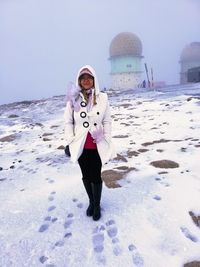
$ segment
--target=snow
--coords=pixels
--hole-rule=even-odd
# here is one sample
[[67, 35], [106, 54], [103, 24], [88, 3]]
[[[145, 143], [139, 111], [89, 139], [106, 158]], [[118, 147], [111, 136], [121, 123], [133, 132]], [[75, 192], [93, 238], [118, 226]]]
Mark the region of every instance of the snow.
[[[200, 229], [193, 221], [188, 212], [192, 211], [196, 216], [200, 216], [199, 197], [200, 191], [199, 158], [200, 143], [199, 106], [200, 84], [183, 86], [176, 86], [155, 91], [133, 93], [132, 91], [109, 93], [113, 122], [113, 140], [117, 153], [125, 157], [126, 162], [114, 159], [104, 166], [102, 170], [112, 170], [117, 167], [124, 166], [137, 169], [129, 172], [118, 182], [121, 187], [115, 188], [109, 188], [104, 185], [102, 196], [102, 218], [96, 222], [85, 215], [88, 200], [81, 181], [81, 173], [77, 164], [72, 164], [64, 154], [63, 149], [56, 149], [61, 145], [65, 145], [63, 138], [63, 117], [65, 105], [65, 97], [61, 96], [28, 103], [19, 103], [0, 106], [0, 138], [16, 133], [16, 139], [9, 142], [0, 142], [0, 165], [1, 169], [0, 174], [0, 267], [19, 266], [75, 267], [112, 266], [182, 267], [185, 263], [195, 260], [200, 261]], [[178, 168], [163, 169], [154, 167], [150, 163], [157, 160], [172, 160], [179, 164]], [[128, 156], [128, 151], [137, 151], [138, 156]], [[141, 149], [147, 149], [147, 152], [138, 152]], [[14, 114], [19, 117], [7, 118]], [[44, 142], [44, 137], [51, 140]]]

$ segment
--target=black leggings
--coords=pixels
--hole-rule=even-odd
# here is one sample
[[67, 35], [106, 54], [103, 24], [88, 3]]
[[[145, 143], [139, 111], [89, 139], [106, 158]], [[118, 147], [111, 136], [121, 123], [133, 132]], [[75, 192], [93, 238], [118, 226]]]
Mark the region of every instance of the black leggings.
[[83, 149], [83, 151], [81, 155], [78, 160], [79, 165], [81, 169], [82, 175], [83, 176], [82, 179], [88, 180], [92, 183], [98, 184], [96, 183], [102, 183], [101, 175], [101, 171], [102, 165], [100, 157], [98, 153], [97, 149]]

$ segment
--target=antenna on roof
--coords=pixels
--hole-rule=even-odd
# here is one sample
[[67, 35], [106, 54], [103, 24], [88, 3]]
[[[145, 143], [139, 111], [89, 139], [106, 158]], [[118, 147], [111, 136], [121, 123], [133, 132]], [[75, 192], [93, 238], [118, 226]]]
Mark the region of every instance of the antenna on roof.
[[150, 87], [150, 83], [148, 71], [147, 64], [145, 62], [145, 67], [147, 78], [148, 84], [149, 89]]

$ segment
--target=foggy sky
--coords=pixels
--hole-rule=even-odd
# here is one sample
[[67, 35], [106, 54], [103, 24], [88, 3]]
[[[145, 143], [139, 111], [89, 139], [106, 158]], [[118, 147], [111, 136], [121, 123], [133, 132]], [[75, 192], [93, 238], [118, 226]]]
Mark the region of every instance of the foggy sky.
[[109, 47], [112, 39], [120, 32], [133, 32], [139, 37], [143, 45], [143, 63], [147, 62], [148, 66], [154, 69], [154, 80], [165, 81], [169, 84], [179, 83], [180, 64], [179, 64], [180, 54], [185, 45], [195, 41], [200, 41], [200, 0], [194, 0], [116, 0], [18, 0], [0, 0], [0, 89], [1, 93], [0, 104], [23, 100], [37, 99], [66, 93], [66, 86], [69, 81], [74, 81], [78, 70], [82, 65], [89, 64], [95, 68], [101, 87], [110, 87], [109, 74], [110, 70], [109, 53]]

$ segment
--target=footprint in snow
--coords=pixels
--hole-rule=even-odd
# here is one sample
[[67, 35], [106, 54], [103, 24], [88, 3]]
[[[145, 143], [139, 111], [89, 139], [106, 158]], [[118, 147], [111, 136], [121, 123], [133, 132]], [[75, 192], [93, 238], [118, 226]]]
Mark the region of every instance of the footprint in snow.
[[26, 173], [33, 173], [33, 174], [37, 172], [37, 171], [36, 167], [35, 169], [29, 168], [25, 167], [27, 168], [21, 168], [24, 169], [26, 171], [28, 172]]
[[98, 262], [99, 263], [104, 265], [106, 264], [106, 260], [104, 254], [103, 255], [104, 247], [104, 233], [105, 227], [102, 225], [94, 228], [92, 236], [93, 249], [95, 253], [96, 258]]
[[67, 218], [65, 222], [64, 223], [64, 227], [65, 229], [69, 228], [72, 223], [73, 223], [74, 219], [73, 218], [73, 214], [71, 213], [70, 212], [67, 216]]
[[138, 251], [135, 245], [131, 244], [128, 246], [128, 250], [131, 252], [132, 256], [132, 262], [134, 266], [140, 267], [144, 266], [144, 261], [141, 255]]
[[53, 201], [54, 199], [54, 195], [57, 193], [54, 191], [52, 191], [49, 196], [48, 199], [49, 201]]
[[77, 206], [79, 208], [83, 208], [83, 203], [78, 203]]
[[169, 183], [158, 177], [156, 177], [155, 180], [157, 181], [162, 185], [166, 187], [169, 187], [171, 185]]
[[51, 222], [54, 223], [59, 219], [56, 217], [55, 217], [51, 219]]
[[47, 178], [46, 179], [48, 182], [49, 183], [51, 184], [55, 182], [53, 179]]
[[53, 249], [55, 249], [57, 247], [63, 247], [65, 243], [64, 240], [60, 240], [58, 241], [54, 244]]
[[162, 198], [158, 195], [156, 195], [152, 198], [158, 201], [162, 200], [160, 199]]
[[39, 259], [40, 263], [44, 264], [48, 259], [48, 257], [47, 257], [43, 255], [43, 257], [42, 255]]
[[55, 182], [53, 179], [49, 179], [48, 182], [49, 183], [51, 184]]
[[54, 210], [55, 208], [56, 210], [56, 206], [53, 205], [48, 208], [48, 212], [50, 212]]
[[54, 199], [54, 198], [51, 194], [48, 198], [49, 201], [53, 201]]
[[[70, 238], [72, 235], [72, 234], [69, 230], [68, 232], [64, 234], [63, 239], [56, 241], [52, 249], [59, 248], [59, 247], [63, 247], [65, 244], [65, 240]], [[73, 222], [73, 215], [74, 217], [73, 213], [69, 213], [67, 216], [67, 218], [64, 224], [64, 228], [67, 229], [68, 229]]]
[[[57, 217], [47, 216], [46, 216], [44, 220], [45, 223], [41, 225], [38, 231], [40, 232], [44, 232], [49, 228], [50, 224], [51, 223], [55, 223], [58, 219]], [[51, 205], [48, 209], [48, 213], [49, 212], [53, 211], [56, 207], [52, 205], [52, 207]], [[50, 198], [50, 196], [54, 195], [56, 193], [55, 191], [50, 193], [52, 194], [50, 195], [48, 199]], [[54, 198], [53, 199], [54, 201]]]
[[49, 228], [50, 224], [50, 223], [54, 223], [59, 219], [56, 217], [47, 216], [47, 218], [46, 216], [44, 220], [45, 222], [45, 223], [41, 225], [38, 231], [40, 232], [44, 232]]
[[72, 238], [72, 233], [71, 232], [67, 232], [64, 236], [64, 238], [69, 239], [71, 236]]
[[36, 170], [29, 168], [25, 168], [21, 167], [23, 168], [19, 168], [22, 169], [28, 173], [34, 173], [32, 174], [36, 173]]
[[[78, 208], [83, 208], [84, 205], [83, 205], [83, 203], [80, 202], [78, 202], [78, 199], [77, 198], [74, 198], [72, 200], [75, 203], [77, 203], [77, 206]], [[77, 202], [78, 202], [78, 203]]]
[[40, 226], [39, 231], [39, 232], [43, 232], [47, 230], [49, 228], [49, 224], [44, 224]]
[[[49, 259], [49, 258], [45, 256], [42, 256], [39, 258], [39, 262], [43, 264]], [[45, 267], [55, 267], [57, 266], [51, 263], [48, 264], [46, 264]]]
[[198, 242], [198, 238], [191, 233], [188, 228], [184, 227], [180, 227], [180, 228], [182, 232], [185, 236], [187, 238], [194, 242]]
[[[42, 255], [39, 259], [39, 262], [43, 264], [48, 260], [48, 257], [47, 257], [43, 255], [43, 257]], [[48, 264], [46, 264], [45, 267], [55, 267], [57, 266], [51, 263]]]
[[112, 241], [113, 247], [113, 252], [115, 256], [117, 256], [121, 254], [122, 250], [119, 244], [119, 240], [117, 236], [118, 230], [116, 226], [115, 221], [112, 219], [106, 222], [106, 230], [109, 237]]

